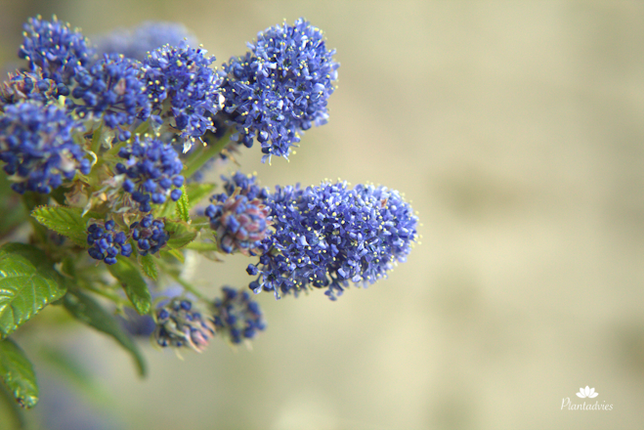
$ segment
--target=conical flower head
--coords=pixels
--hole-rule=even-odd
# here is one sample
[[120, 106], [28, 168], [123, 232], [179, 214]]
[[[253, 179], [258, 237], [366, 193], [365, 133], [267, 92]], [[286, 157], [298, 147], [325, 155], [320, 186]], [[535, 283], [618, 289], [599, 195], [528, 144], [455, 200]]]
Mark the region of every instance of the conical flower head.
[[270, 208], [275, 232], [262, 242], [260, 249], [262, 254], [258, 265], [248, 269], [249, 274], [259, 274], [258, 280], [251, 283], [251, 288], [257, 292], [261, 290], [274, 291], [274, 295], [296, 293], [309, 287], [327, 288], [326, 294], [332, 299], [341, 294], [350, 281], [358, 285], [366, 286], [385, 276], [395, 262], [404, 262], [417, 236], [416, 228], [418, 220], [409, 204], [404, 201], [398, 192], [382, 187], [360, 185], [350, 190], [345, 183], [325, 183], [319, 186], [302, 189], [295, 187], [277, 188], [266, 202]]
[[339, 64], [333, 60], [334, 50], [327, 49], [323, 33], [301, 17], [292, 26], [285, 23], [259, 33], [255, 42], [248, 45], [251, 50], [244, 56], [231, 58], [229, 62], [222, 66], [224, 79], [221, 90], [225, 100], [225, 111], [238, 132], [236, 139], [240, 143], [250, 147], [256, 138], [262, 146], [263, 160], [269, 159], [271, 155], [288, 157], [291, 147], [300, 142], [299, 133], [316, 125], [327, 123], [327, 100], [333, 92]]
[[88, 41], [77, 28], [72, 31], [69, 24], [60, 22], [54, 15], [52, 21], [46, 21], [38, 16], [29, 19], [24, 26], [24, 39], [18, 53], [19, 57], [28, 61], [31, 70], [38, 68], [42, 70], [45, 76], [65, 85], [71, 83], [71, 78], [79, 68], [83, 68], [89, 65], [94, 53]]

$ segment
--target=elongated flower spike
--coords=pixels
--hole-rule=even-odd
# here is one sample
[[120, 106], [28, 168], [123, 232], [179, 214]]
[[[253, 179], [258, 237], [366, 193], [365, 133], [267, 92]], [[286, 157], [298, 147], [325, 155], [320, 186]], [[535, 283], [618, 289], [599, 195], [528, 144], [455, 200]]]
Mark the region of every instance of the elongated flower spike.
[[417, 218], [398, 192], [382, 187], [359, 185], [350, 190], [345, 182], [303, 188], [295, 187], [276, 188], [266, 201], [275, 231], [262, 242], [258, 250], [261, 254], [258, 265], [249, 265], [247, 273], [260, 276], [249, 285], [255, 292], [272, 291], [278, 299], [281, 294], [296, 294], [311, 287], [326, 288], [326, 294], [334, 301], [350, 283], [364, 287], [385, 276], [395, 262], [403, 262], [417, 238]]

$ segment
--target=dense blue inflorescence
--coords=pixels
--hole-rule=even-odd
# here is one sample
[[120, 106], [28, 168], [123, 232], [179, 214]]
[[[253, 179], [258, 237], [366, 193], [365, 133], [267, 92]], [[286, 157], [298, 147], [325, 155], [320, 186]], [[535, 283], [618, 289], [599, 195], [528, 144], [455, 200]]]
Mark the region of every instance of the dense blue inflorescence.
[[176, 348], [189, 347], [200, 352], [206, 347], [209, 341], [215, 334], [215, 328], [212, 317], [203, 314], [194, 308], [192, 301], [185, 298], [177, 298], [171, 300], [156, 311], [156, 320], [157, 326], [153, 334], [157, 344], [163, 347], [172, 347]]
[[205, 214], [210, 220], [210, 226], [216, 233], [217, 242], [221, 251], [228, 253], [238, 251], [246, 255], [255, 255], [257, 248], [269, 232], [270, 220], [267, 219], [270, 209], [265, 206], [263, 202], [267, 195], [267, 190], [257, 187], [254, 176], [247, 176], [238, 172], [230, 179], [223, 177], [225, 193], [216, 194], [211, 197], [211, 204], [206, 207]]
[[[231, 58], [218, 73], [210, 67], [215, 59], [199, 48], [191, 48], [196, 42], [182, 24], [149, 22], [131, 30], [121, 30], [101, 39], [97, 54], [78, 30], [71, 30], [69, 25], [36, 17], [28, 21], [19, 55], [29, 66], [9, 74], [9, 79], [0, 85], [0, 159], [15, 192], [57, 193], [35, 199], [28, 193], [24, 200], [29, 207], [44, 202], [47, 215], [38, 221], [54, 230], [32, 236], [32, 245], [54, 251], [56, 261], [85, 264], [74, 256], [84, 247], [99, 268], [81, 267], [78, 273], [88, 282], [104, 282], [105, 265], [124, 264], [132, 254], [139, 259], [128, 276], [148, 275], [161, 283], [169, 276], [200, 299], [204, 312], [190, 292], [170, 295], [146, 316], [154, 319], [153, 337], [159, 346], [203, 350], [216, 333], [234, 345], [255, 337], [267, 327], [261, 309], [247, 289], [222, 288], [223, 295], [213, 300], [204, 297], [176, 273], [190, 251], [234, 253], [260, 257], [245, 270], [255, 279], [249, 285], [253, 292], [270, 291], [277, 297], [321, 287], [332, 301], [351, 284], [365, 287], [388, 274], [396, 262], [404, 262], [417, 238], [417, 218], [398, 192], [380, 186], [327, 183], [306, 188], [295, 186], [277, 187], [273, 193], [257, 184], [255, 176], [239, 173], [223, 178], [222, 189], [191, 221], [186, 213], [194, 207], [182, 193], [186, 191], [197, 202], [211, 185], [184, 185], [184, 159], [189, 180], [199, 180], [213, 160], [231, 158], [245, 146], [260, 142], [264, 162], [274, 155], [287, 158], [303, 132], [328, 120], [327, 100], [334, 91], [339, 65], [333, 58], [335, 51], [327, 48], [322, 32], [303, 19], [261, 31], [245, 55]], [[76, 234], [86, 226], [86, 245], [77, 247]], [[126, 303], [118, 297], [103, 294], [121, 307]], [[79, 227], [77, 221], [87, 215], [93, 218]], [[209, 148], [190, 147], [196, 139]], [[174, 262], [162, 249], [170, 245]], [[148, 254], [156, 255], [160, 265], [150, 262]], [[210, 230], [217, 245], [203, 235]], [[140, 311], [141, 301], [130, 303]], [[64, 216], [71, 224], [59, 222]], [[64, 272], [74, 274], [73, 266]]]
[[271, 208], [271, 218], [275, 232], [264, 240], [259, 248], [261, 255], [258, 265], [250, 265], [247, 270], [248, 274], [260, 276], [249, 286], [257, 293], [261, 291], [273, 291], [275, 295], [296, 293], [309, 287], [326, 288], [326, 294], [332, 299], [341, 294], [350, 281], [359, 285], [365, 286], [386, 275], [396, 261], [403, 262], [417, 236], [417, 219], [408, 203], [404, 202], [398, 192], [382, 187], [360, 185], [350, 190], [345, 183], [325, 183], [319, 186], [302, 189], [295, 187], [277, 188], [265, 203]]
[[183, 165], [171, 144], [164, 144], [161, 140], [149, 137], [140, 138], [136, 135], [132, 142], [120, 149], [118, 156], [126, 160], [124, 164], [119, 162], [116, 166], [117, 173], [126, 175], [123, 185], [123, 189], [132, 196], [133, 200], [139, 204], [139, 210], [143, 212], [150, 212], [152, 208], [151, 204], [161, 204], [165, 202], [168, 196], [175, 202], [181, 197], [182, 192], [180, 188], [185, 180], [181, 174]]
[[34, 18], [30, 18], [24, 26], [24, 39], [18, 53], [19, 57], [28, 61], [30, 70], [42, 69], [44, 76], [52, 79], [58, 83], [67, 85], [71, 82], [71, 78], [79, 68], [83, 68], [89, 65], [92, 59], [94, 52], [86, 38], [77, 30], [72, 30], [68, 23], [62, 23], [54, 16], [52, 21], [45, 21], [39, 16]]
[[135, 222], [130, 225], [132, 237], [136, 242], [138, 250], [140, 255], [155, 254], [166, 244], [169, 238], [169, 234], [166, 232], [164, 222], [160, 219], [154, 219], [152, 215], [148, 214], [141, 221]]
[[145, 60], [149, 52], [166, 45], [179, 47], [196, 46], [198, 42], [195, 36], [183, 25], [179, 23], [154, 21], [147, 21], [132, 29], [118, 29], [105, 36], [100, 36], [92, 39], [96, 44], [96, 49], [99, 55], [112, 53], [121, 54], [125, 57], [141, 61]]
[[74, 77], [75, 86], [70, 94], [77, 100], [67, 99], [67, 108], [74, 109], [82, 118], [89, 114], [97, 118], [101, 118], [108, 127], [119, 130], [119, 140], [128, 140], [132, 134], [121, 127], [134, 123], [137, 119], [144, 120], [150, 115], [151, 105], [145, 92], [145, 83], [140, 79], [141, 63], [116, 54], [106, 55], [95, 63], [89, 70], [79, 69]]
[[103, 222], [98, 222], [90, 224], [88, 228], [88, 233], [87, 242], [90, 247], [87, 251], [91, 257], [98, 260], [102, 260], [109, 265], [115, 264], [117, 261], [116, 256], [121, 255], [128, 258], [132, 252], [132, 247], [127, 241], [127, 237], [124, 232], [115, 230], [115, 224], [113, 220]]
[[264, 161], [272, 155], [288, 157], [291, 147], [300, 141], [298, 133], [315, 125], [325, 124], [328, 118], [327, 99], [333, 92], [339, 64], [333, 60], [334, 50], [328, 50], [322, 32], [303, 19], [298, 19], [293, 26], [287, 25], [276, 26], [259, 33], [255, 44], [249, 44], [250, 50], [246, 55], [232, 58], [222, 66], [223, 81], [221, 91], [225, 99], [224, 109], [228, 116], [229, 122], [235, 126], [237, 134], [232, 136], [240, 143], [250, 147], [255, 139], [261, 143]]
[[212, 116], [220, 110], [220, 96], [218, 91], [219, 81], [217, 74], [209, 67], [216, 57], [206, 57], [206, 50], [166, 45], [151, 52], [144, 61], [145, 69], [146, 91], [153, 105], [153, 114], [160, 114], [163, 120], [164, 101], [169, 100], [169, 113], [175, 120], [173, 127], [179, 130], [182, 137], [188, 139], [201, 137], [207, 130], [215, 130]]
[[82, 174], [88, 174], [91, 166], [89, 160], [84, 158], [83, 150], [73, 140], [73, 132], [82, 129], [81, 124], [70, 117], [63, 108], [55, 104], [44, 104], [37, 102], [25, 101], [17, 104], [5, 106], [3, 115], [0, 116], [0, 160], [6, 163], [4, 169], [14, 182], [11, 187], [15, 191], [21, 194], [28, 190], [46, 194], [63, 184], [63, 180], [72, 180], [79, 169]]
[[222, 290], [224, 294], [223, 298], [217, 298], [214, 302], [214, 323], [218, 334], [224, 336], [234, 344], [239, 344], [244, 339], [252, 339], [256, 336], [258, 331], [263, 331], [266, 327], [266, 323], [259, 305], [256, 301], [251, 300], [250, 296], [247, 291], [233, 289], [229, 287], [223, 287]]

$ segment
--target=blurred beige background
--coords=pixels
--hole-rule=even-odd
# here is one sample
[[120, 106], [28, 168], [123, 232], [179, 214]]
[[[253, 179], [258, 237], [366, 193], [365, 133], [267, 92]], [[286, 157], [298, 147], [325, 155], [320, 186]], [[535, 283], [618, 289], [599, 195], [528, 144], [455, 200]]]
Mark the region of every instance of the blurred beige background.
[[[275, 159], [271, 166], [261, 164], [258, 146], [244, 152], [239, 161], [244, 172], [257, 171], [263, 184], [318, 184], [322, 179], [340, 177], [354, 184], [370, 181], [403, 191], [420, 215], [422, 242], [388, 278], [365, 290], [352, 289], [333, 304], [321, 292], [277, 301], [265, 293], [258, 297], [269, 322], [268, 330], [254, 343], [254, 351], [233, 351], [216, 340], [203, 355], [186, 353], [182, 362], [169, 351], [160, 352], [141, 342], [150, 366], [149, 378], [138, 380], [129, 357], [110, 340], [81, 327], [67, 342], [96, 373], [108, 399], [103, 405], [80, 397], [75, 407], [89, 409], [105, 420], [117, 418], [108, 428], [201, 429], [641, 429], [644, 387], [644, 1], [513, 1], [164, 1], [88, 0], [48, 1], [2, 0], [0, 7], [0, 60], [11, 62], [20, 43], [21, 24], [29, 15], [54, 13], [90, 35], [152, 19], [181, 21], [195, 32], [207, 50], [221, 62], [241, 53], [259, 30], [303, 16], [325, 31], [341, 65], [338, 91], [330, 98], [330, 124], [307, 132], [291, 162]], [[222, 284], [246, 285], [246, 258], [227, 258], [225, 265], [202, 261], [195, 276], [203, 290], [214, 296]], [[596, 388], [599, 404], [613, 404], [613, 411], [561, 411], [564, 397], [581, 404], [575, 393], [587, 385]], [[57, 379], [44, 366], [38, 369], [45, 381]], [[43, 427], [58, 425], [43, 414]], [[87, 413], [62, 405], [67, 414]], [[56, 408], [45, 404], [39, 413]]]

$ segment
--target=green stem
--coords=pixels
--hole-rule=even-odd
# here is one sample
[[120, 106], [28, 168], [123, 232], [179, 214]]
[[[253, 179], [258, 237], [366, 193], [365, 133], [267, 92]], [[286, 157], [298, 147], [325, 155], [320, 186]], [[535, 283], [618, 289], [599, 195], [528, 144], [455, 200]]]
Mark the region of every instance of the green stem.
[[222, 151], [230, 141], [231, 130], [217, 141], [196, 151], [192, 154], [189, 157], [185, 164], [183, 174], [185, 178], [189, 178], [212, 158]]
[[[192, 222], [191, 226], [196, 229], [200, 229], [205, 227], [209, 227], [211, 223], [207, 222], [203, 222], [195, 223], [193, 218], [193, 224]], [[203, 218], [202, 216], [201, 218]]]
[[84, 287], [88, 290], [93, 292], [110, 300], [116, 304], [120, 306], [124, 306], [133, 307], [130, 301], [126, 300], [115, 294], [110, 293], [101, 289], [95, 287], [90, 283], [85, 283]]
[[211, 301], [205, 296], [190, 283], [180, 278], [180, 276], [166, 271], [163, 268], [160, 264], [160, 270], [181, 285], [184, 289], [188, 291], [201, 300], [210, 305]]
[[92, 138], [91, 145], [91, 149], [94, 154], [98, 155], [99, 149], [100, 151], [101, 139], [101, 134], [103, 126], [102, 122], [101, 124], [94, 132]]
[[194, 241], [187, 244], [185, 248], [188, 249], [199, 251], [216, 251], [219, 249], [216, 243], [212, 242], [208, 243], [209, 242], [198, 242]]

